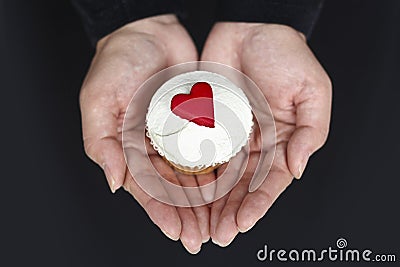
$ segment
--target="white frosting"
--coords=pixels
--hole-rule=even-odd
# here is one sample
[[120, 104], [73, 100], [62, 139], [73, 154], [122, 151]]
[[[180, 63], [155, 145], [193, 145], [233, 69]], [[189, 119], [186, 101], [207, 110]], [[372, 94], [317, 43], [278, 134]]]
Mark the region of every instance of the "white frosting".
[[[175, 76], [163, 84], [152, 97], [146, 117], [147, 136], [149, 137], [154, 148], [169, 161], [179, 166], [199, 169], [227, 162], [232, 157], [237, 154], [246, 143], [248, 139], [253, 125], [251, 108], [248, 100], [243, 91], [222, 75], [205, 71], [194, 71]], [[170, 108], [172, 98], [178, 94], [189, 94], [192, 87], [196, 82], [206, 82], [211, 85], [213, 93], [215, 127], [211, 128], [204, 126], [200, 126], [195, 123], [181, 118], [173, 113]]]

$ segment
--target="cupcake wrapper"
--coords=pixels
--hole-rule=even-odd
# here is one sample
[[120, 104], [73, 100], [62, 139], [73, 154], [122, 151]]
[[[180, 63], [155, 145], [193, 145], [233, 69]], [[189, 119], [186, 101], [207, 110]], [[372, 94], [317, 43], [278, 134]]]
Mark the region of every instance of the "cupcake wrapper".
[[184, 166], [179, 165], [169, 161], [164, 157], [162, 157], [167, 164], [171, 166], [175, 170], [184, 174], [193, 175], [197, 175], [210, 173], [219, 167], [222, 164], [218, 164], [216, 165], [203, 168], [196, 167], [192, 168]]

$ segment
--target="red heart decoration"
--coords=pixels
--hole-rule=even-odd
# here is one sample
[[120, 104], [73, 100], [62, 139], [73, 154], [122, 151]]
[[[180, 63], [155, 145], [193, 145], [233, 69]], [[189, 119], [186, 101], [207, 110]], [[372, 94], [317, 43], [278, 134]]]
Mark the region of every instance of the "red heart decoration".
[[190, 94], [180, 94], [176, 95], [172, 98], [171, 105], [171, 111], [176, 115], [184, 119], [186, 119], [197, 124], [201, 126], [205, 126], [211, 128], [215, 128], [214, 114], [213, 97], [212, 88], [208, 83], [204, 82], [197, 82], [192, 86]]

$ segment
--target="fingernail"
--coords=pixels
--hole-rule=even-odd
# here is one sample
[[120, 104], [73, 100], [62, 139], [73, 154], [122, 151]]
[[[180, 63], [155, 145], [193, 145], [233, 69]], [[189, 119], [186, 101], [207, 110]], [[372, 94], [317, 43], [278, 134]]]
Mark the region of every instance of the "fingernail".
[[115, 193], [115, 180], [111, 174], [111, 173], [107, 165], [105, 163], [103, 168], [105, 173], [105, 175], [107, 180], [110, 187], [112, 193]]
[[177, 241], [179, 239], [179, 235], [178, 237], [172, 237], [172, 235], [171, 235], [162, 229], [161, 230], [163, 233], [165, 235], [170, 239], [174, 241]]
[[295, 178], [300, 179], [304, 170], [304, 168], [302, 164], [300, 164], [298, 170], [297, 175], [296, 173]]
[[210, 240], [210, 236], [205, 237], [207, 238], [203, 238], [202, 243], [206, 243]]
[[[252, 228], [253, 228], [256, 223], [256, 220], [255, 222], [253, 221], [246, 221], [244, 224], [246, 225], [243, 227], [238, 227], [240, 226], [237, 227], [239, 232], [244, 233], [248, 231]], [[239, 223], [243, 226], [243, 222]]]
[[185, 248], [190, 254], [196, 254], [201, 250], [201, 246], [196, 249], [192, 250], [188, 248], [184, 242], [182, 242], [182, 244]]
[[220, 246], [222, 245], [218, 242], [220, 241], [215, 240], [217, 239], [211, 238], [212, 243], [216, 244], [216, 245]]
[[200, 253], [201, 247], [199, 247], [199, 248], [195, 250], [190, 252], [192, 254], [197, 254], [199, 251]]
[[233, 240], [235, 236], [229, 240], [225, 242], [220, 242], [219, 240], [213, 239], [212, 240], [213, 243], [221, 247], [227, 247]]
[[245, 228], [240, 228], [238, 227], [239, 232], [244, 233], [250, 230], [254, 225], [250, 225], [252, 226], [249, 226]]
[[302, 161], [299, 165], [298, 169], [298, 173], [296, 174], [295, 178], [300, 179], [305, 169], [306, 163], [307, 165], [308, 157]]
[[233, 235], [235, 236], [230, 237], [230, 239], [224, 242], [219, 242], [221, 247], [226, 247], [232, 243], [235, 238], [237, 234]]

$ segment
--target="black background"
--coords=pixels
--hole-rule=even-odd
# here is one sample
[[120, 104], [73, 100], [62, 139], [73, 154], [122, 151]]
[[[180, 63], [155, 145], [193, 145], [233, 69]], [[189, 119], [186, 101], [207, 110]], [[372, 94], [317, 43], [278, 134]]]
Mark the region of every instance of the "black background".
[[[240, 266], [267, 266], [271, 263], [257, 261], [256, 252], [265, 244], [274, 249], [310, 248], [321, 249], [334, 245], [339, 237], [347, 238], [349, 248], [370, 249], [376, 253], [393, 253], [397, 255], [397, 263], [379, 265], [395, 266], [400, 261], [399, 164], [400, 66], [400, 1], [327, 1], [309, 44], [331, 77], [334, 88], [334, 97], [331, 130], [327, 144], [311, 160], [301, 181], [295, 181], [278, 200], [263, 219], [248, 233], [239, 235], [228, 248], [220, 248], [210, 242], [204, 245], [199, 255], [193, 256], [185, 252], [180, 243], [168, 240], [150, 221], [145, 213], [129, 194], [120, 189], [115, 195], [110, 193], [101, 170], [85, 156], [82, 147], [78, 101], [79, 88], [94, 52], [83, 30], [79, 18], [68, 1], [4, 1], [0, 2], [1, 74], [1, 163], [0, 266], [137, 266], [158, 264], [180, 266], [208, 266], [220, 263]], [[201, 5], [191, 6], [192, 14], [185, 22], [200, 48], [212, 22], [212, 1], [202, 1]], [[345, 266], [343, 262], [325, 263], [330, 266]], [[309, 266], [304, 263], [291, 263], [292, 266]], [[282, 266], [290, 265], [274, 261], [273, 265]], [[348, 266], [362, 265], [348, 262]]]

